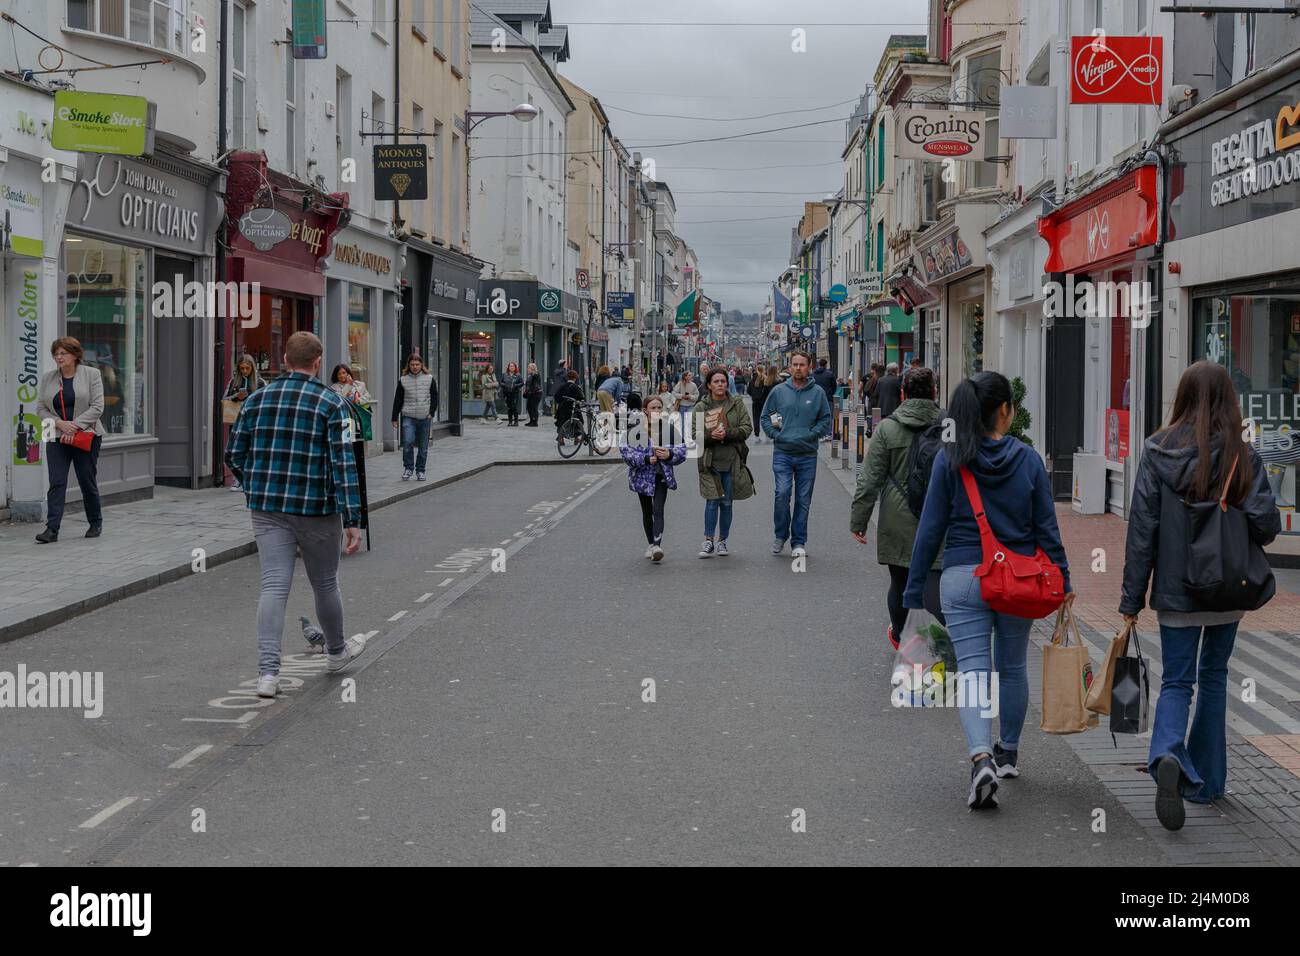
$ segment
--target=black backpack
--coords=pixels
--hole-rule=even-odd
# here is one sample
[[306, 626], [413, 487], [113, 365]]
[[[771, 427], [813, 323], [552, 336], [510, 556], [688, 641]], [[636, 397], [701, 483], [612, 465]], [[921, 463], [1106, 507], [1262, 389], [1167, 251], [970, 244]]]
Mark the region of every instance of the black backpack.
[[890, 479], [907, 500], [909, 509], [918, 519], [922, 513], [934, 460], [943, 446], [942, 436], [944, 424], [941, 411], [941, 419], [921, 430], [904, 425], [914, 434], [909, 448], [906, 486], [901, 485], [891, 474]]

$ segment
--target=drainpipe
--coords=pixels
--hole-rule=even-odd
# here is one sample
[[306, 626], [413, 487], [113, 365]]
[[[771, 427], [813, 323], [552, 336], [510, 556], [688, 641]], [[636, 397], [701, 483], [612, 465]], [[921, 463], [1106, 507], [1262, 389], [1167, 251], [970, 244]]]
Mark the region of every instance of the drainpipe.
[[1066, 175], [1068, 160], [1070, 61], [1070, 0], [1060, 0], [1060, 21], [1058, 25], [1058, 35], [1057, 50], [1059, 67], [1057, 97], [1058, 154], [1055, 182], [1055, 201], [1057, 208], [1061, 208], [1065, 201]]
[[[225, 317], [214, 317], [214, 387], [212, 416], [213, 482], [214, 487], [224, 485], [222, 398], [224, 394]], [[218, 94], [219, 98], [217, 148], [219, 157], [225, 157], [228, 148], [225, 123], [227, 114], [229, 73], [225, 68], [228, 32], [229, 4], [223, 2], [220, 6], [219, 25], [219, 46], [221, 61], [219, 72]], [[216, 279], [225, 281], [226, 260], [223, 236], [215, 245], [214, 271]], [[225, 230], [224, 220], [218, 225], [219, 230]]]

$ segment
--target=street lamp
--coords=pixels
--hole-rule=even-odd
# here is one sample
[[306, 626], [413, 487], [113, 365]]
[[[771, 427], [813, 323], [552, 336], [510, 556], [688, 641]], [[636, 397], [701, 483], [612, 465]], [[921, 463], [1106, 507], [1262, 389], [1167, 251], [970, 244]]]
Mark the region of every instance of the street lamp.
[[539, 108], [529, 103], [523, 103], [508, 111], [473, 111], [467, 110], [464, 115], [464, 121], [466, 136], [482, 121], [490, 118], [502, 116], [511, 116], [523, 123], [532, 122], [541, 114]]

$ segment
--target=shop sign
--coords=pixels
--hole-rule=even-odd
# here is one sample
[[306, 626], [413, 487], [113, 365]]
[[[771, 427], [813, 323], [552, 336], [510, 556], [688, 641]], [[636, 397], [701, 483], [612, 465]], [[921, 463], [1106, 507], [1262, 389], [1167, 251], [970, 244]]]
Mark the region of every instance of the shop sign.
[[363, 249], [360, 245], [335, 243], [332, 252], [334, 262], [353, 266], [381, 275], [389, 275], [392, 271], [392, 259], [383, 255]]
[[195, 182], [163, 173], [148, 165], [114, 157], [82, 155], [79, 165], [78, 180], [69, 201], [68, 224], [130, 239], [137, 239], [148, 245], [172, 248], [197, 254], [204, 253], [211, 230], [207, 218], [211, 203], [206, 187]]
[[423, 200], [428, 199], [427, 146], [422, 144], [378, 144], [373, 147], [374, 197], [378, 201]]
[[877, 296], [883, 294], [884, 288], [883, 274], [879, 272], [870, 272], [850, 276], [848, 283], [848, 290], [850, 294], [860, 297], [865, 296]]
[[538, 289], [538, 305], [537, 309], [538, 313], [560, 313], [562, 310], [562, 299], [561, 294], [558, 290], [550, 289]]
[[271, 208], [255, 208], [248, 211], [238, 221], [239, 233], [260, 251], [268, 251], [292, 235], [296, 224], [283, 213]]
[[899, 111], [899, 157], [927, 160], [952, 158], [967, 161], [983, 161], [983, 150], [980, 146], [987, 114], [977, 111], [923, 110], [913, 109]]
[[522, 304], [519, 298], [510, 297], [504, 287], [496, 287], [490, 289], [486, 298], [479, 297], [476, 304], [476, 315], [494, 318], [511, 318]]
[[327, 21], [325, 0], [292, 0], [291, 11], [291, 19], [293, 43], [292, 56], [296, 59], [325, 59], [327, 55]]
[[1160, 104], [1163, 70], [1163, 38], [1159, 36], [1099, 36], [1072, 36], [1071, 41], [1071, 86], [1070, 103], [1075, 104]]
[[1158, 236], [1158, 203], [1155, 166], [1145, 166], [1078, 203], [1039, 221], [1039, 232], [1049, 243], [1049, 255], [1043, 271], [1050, 273], [1078, 271], [1088, 266], [1154, 243]]
[[954, 232], [922, 249], [919, 253], [927, 284], [932, 284], [939, 280], [955, 274], [972, 265], [972, 257], [965, 243], [961, 239], [958, 232]]
[[1127, 409], [1107, 409], [1106, 416], [1107, 429], [1106, 436], [1106, 454], [1108, 459], [1112, 461], [1121, 461], [1129, 456], [1129, 421], [1130, 413]]
[[12, 419], [12, 443], [10, 461], [13, 466], [41, 465], [41, 422], [36, 410], [40, 377], [40, 273], [32, 267], [12, 270], [9, 274], [17, 278], [16, 287], [10, 291], [16, 306], [15, 320], [12, 325], [16, 336], [13, 345], [13, 379], [16, 384], [14, 396], [16, 411]]
[[[1300, 151], [1294, 151], [1300, 144], [1300, 103], [1282, 105], [1275, 117], [1267, 118], [1221, 138], [1211, 145], [1211, 172], [1216, 178], [1211, 180], [1209, 191], [1210, 204], [1215, 207], [1265, 192], [1300, 179]], [[1280, 153], [1286, 154], [1277, 158], [1270, 158]]]
[[55, 93], [52, 141], [55, 148], [64, 150], [132, 156], [144, 155], [151, 111], [149, 102], [143, 97], [70, 91], [66, 90]]
[[635, 292], [606, 292], [606, 310], [611, 322], [623, 325], [632, 325], [635, 319]]
[[17, 255], [40, 259], [43, 253], [42, 185], [38, 166], [11, 155], [10, 161], [0, 166], [0, 230], [7, 229], [7, 246]]

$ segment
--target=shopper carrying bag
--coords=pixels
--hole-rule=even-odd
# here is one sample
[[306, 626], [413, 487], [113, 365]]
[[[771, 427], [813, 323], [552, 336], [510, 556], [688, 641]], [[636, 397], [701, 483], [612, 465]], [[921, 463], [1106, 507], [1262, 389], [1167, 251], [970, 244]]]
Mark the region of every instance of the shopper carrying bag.
[[1080, 733], [1098, 725], [1098, 717], [1086, 709], [1085, 702], [1093, 674], [1087, 646], [1082, 640], [1070, 603], [1059, 608], [1051, 643], [1043, 647], [1042, 695], [1040, 728], [1043, 732], [1061, 735]]
[[1129, 637], [1136, 627], [1132, 622], [1126, 622], [1119, 632], [1112, 638], [1102, 665], [1091, 683], [1085, 704], [1088, 710], [1100, 715], [1109, 715], [1111, 704], [1111, 692], [1114, 681], [1116, 660], [1127, 652]]
[[[1169, 424], [1146, 441], [1137, 471], [1130, 509], [1120, 613], [1132, 624], [1147, 601], [1157, 611], [1161, 637], [1162, 679], [1154, 716], [1148, 766], [1157, 783], [1156, 814], [1166, 829], [1178, 830], [1185, 822], [1184, 800], [1207, 804], [1224, 796], [1227, 772], [1226, 720], [1228, 669], [1238, 627], [1245, 610], [1257, 607], [1272, 591], [1271, 574], [1258, 566], [1263, 550], [1280, 532], [1280, 515], [1259, 454], [1243, 440], [1243, 423], [1239, 400], [1226, 367], [1203, 361], [1192, 364], [1179, 380]], [[1194, 691], [1197, 709], [1188, 727]]]
[[1125, 653], [1116, 659], [1109, 712], [1111, 733], [1138, 734], [1148, 731], [1149, 720], [1149, 675], [1147, 661], [1142, 655], [1136, 628], [1133, 628], [1130, 646], [1134, 652], [1133, 657]]

